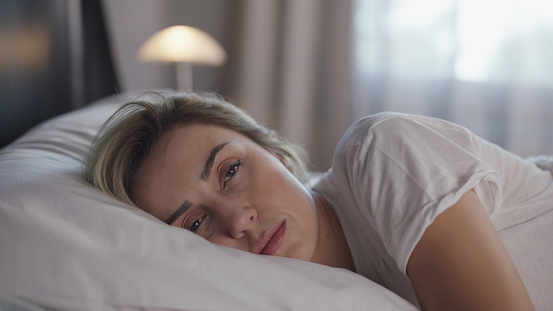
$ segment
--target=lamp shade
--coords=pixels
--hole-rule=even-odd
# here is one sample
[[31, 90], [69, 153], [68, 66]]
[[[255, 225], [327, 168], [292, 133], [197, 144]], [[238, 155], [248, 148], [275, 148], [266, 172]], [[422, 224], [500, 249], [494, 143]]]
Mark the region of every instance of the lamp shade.
[[226, 62], [227, 57], [226, 53], [219, 43], [211, 36], [205, 32], [196, 28], [188, 26], [179, 25], [166, 28], [159, 31], [146, 40], [137, 52], [138, 59], [143, 62], [184, 62], [212, 66], [218, 66]]

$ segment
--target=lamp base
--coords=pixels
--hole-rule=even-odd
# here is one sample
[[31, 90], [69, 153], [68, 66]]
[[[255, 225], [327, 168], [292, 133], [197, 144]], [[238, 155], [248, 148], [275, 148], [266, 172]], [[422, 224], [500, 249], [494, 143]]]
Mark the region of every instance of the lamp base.
[[175, 78], [176, 84], [176, 88], [178, 91], [191, 92], [193, 91], [193, 79], [192, 64], [185, 62], [175, 62], [174, 65]]

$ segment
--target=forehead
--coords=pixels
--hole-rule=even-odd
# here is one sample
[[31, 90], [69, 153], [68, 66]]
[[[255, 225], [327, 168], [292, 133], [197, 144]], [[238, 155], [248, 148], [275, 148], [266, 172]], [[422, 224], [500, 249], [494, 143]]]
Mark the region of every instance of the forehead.
[[184, 126], [176, 127], [164, 134], [148, 156], [145, 157], [139, 168], [139, 176], [143, 174], [154, 175], [161, 175], [172, 172], [176, 169], [190, 168], [188, 164], [197, 165], [196, 161], [205, 162], [210, 153], [212, 148], [224, 142], [232, 142], [243, 143], [247, 141], [246, 137], [234, 131], [217, 126], [200, 124], [191, 124]]
[[[181, 126], [177, 126], [171, 129], [164, 134], [152, 151], [152, 154], [160, 151], [158, 147], [178, 149], [184, 144], [197, 146], [199, 147], [223, 139], [241, 139], [245, 137], [237, 132], [229, 129], [218, 126], [206, 124], [193, 124]], [[191, 148], [183, 148], [187, 150]]]
[[181, 163], [185, 160], [189, 162], [205, 157], [209, 152], [209, 148], [218, 142], [235, 140], [241, 138], [239, 134], [230, 130], [215, 126], [198, 124], [189, 125], [176, 127], [170, 130], [163, 135], [148, 155], [145, 157], [140, 165], [139, 174], [146, 173], [151, 166], [158, 172], [167, 166]]

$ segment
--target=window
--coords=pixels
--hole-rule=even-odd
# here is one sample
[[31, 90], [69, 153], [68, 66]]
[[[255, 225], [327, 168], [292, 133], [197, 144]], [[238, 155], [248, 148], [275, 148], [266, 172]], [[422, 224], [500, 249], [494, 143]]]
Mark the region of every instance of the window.
[[543, 0], [357, 0], [355, 13], [356, 49], [357, 68], [361, 74], [384, 74], [412, 78], [446, 78], [469, 81], [531, 85], [553, 87], [553, 8], [553, 1]]

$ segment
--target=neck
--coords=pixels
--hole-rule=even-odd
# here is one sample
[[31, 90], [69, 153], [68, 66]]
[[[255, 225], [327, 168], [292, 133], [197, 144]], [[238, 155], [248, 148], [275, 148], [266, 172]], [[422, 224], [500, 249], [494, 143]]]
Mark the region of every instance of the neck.
[[329, 202], [316, 192], [312, 191], [312, 195], [316, 206], [319, 229], [317, 246], [311, 261], [317, 263], [333, 267], [344, 268], [349, 270], [355, 272], [355, 269], [352, 256], [343, 231], [342, 227], [336, 214]]

